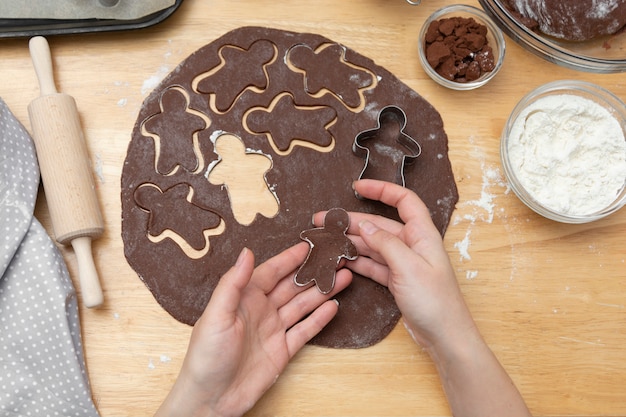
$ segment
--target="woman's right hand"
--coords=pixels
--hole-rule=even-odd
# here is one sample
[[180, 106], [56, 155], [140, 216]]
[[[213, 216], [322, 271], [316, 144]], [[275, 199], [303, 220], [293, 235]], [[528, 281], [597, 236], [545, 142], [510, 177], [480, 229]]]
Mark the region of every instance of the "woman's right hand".
[[[380, 201], [396, 208], [403, 223], [379, 216], [353, 212], [349, 214], [351, 222], [348, 234], [357, 247], [360, 256], [347, 264], [348, 268], [389, 288], [401, 312], [406, 326], [414, 340], [427, 349], [439, 343], [457, 343], [456, 339], [465, 337], [467, 332], [476, 332], [475, 325], [463, 298], [440, 234], [431, 219], [428, 209], [418, 196], [410, 190], [395, 184], [372, 180], [361, 180], [354, 183], [355, 191], [364, 198]], [[319, 213], [314, 217], [315, 224], [323, 224], [323, 214]]]
[[[453, 415], [459, 417], [529, 417], [530, 413], [513, 382], [482, 337], [465, 302], [439, 232], [432, 222], [428, 208], [414, 192], [395, 184], [372, 180], [361, 180], [354, 183], [355, 191], [364, 198], [376, 200], [397, 208], [401, 222], [374, 215], [359, 213], [350, 213], [351, 224], [348, 233], [357, 247], [360, 255], [357, 260], [348, 262], [347, 266], [355, 272], [372, 279], [389, 288], [403, 316], [405, 325], [415, 341], [424, 347], [437, 367]], [[313, 218], [316, 224], [324, 219], [319, 213]]]

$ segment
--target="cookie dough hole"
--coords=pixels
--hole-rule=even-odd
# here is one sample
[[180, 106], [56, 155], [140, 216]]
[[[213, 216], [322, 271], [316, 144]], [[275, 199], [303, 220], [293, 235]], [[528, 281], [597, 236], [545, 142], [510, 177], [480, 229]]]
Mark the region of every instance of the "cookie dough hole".
[[247, 150], [242, 140], [233, 134], [223, 132], [219, 132], [211, 137], [215, 145], [215, 151], [219, 156], [217, 163], [211, 167], [207, 174], [207, 178], [210, 183], [216, 185], [222, 185], [227, 189], [234, 217], [241, 225], [248, 225], [252, 223], [258, 214], [271, 218], [279, 213], [279, 200], [268, 185], [265, 175], [272, 167], [272, 162], [271, 158], [259, 152]]
[[205, 256], [210, 251], [210, 237], [221, 235], [225, 229], [225, 223], [223, 219], [221, 219], [219, 227], [212, 229], [202, 231], [206, 244], [201, 250], [195, 249], [181, 236], [170, 229], [165, 230], [159, 235], [155, 236], [148, 234], [148, 239], [153, 243], [159, 243], [169, 238], [178, 245], [181, 250], [185, 253], [185, 255], [191, 259], [199, 259]]
[[[152, 183], [145, 183], [136, 188], [134, 195], [135, 201], [140, 208], [149, 214], [146, 226], [147, 238], [154, 243], [158, 243], [168, 238], [174, 241], [189, 258], [196, 259], [205, 255], [210, 250], [209, 237], [221, 234], [225, 227], [223, 219], [209, 208], [200, 206], [194, 203], [194, 189], [188, 183], [180, 183], [164, 190]], [[178, 218], [187, 219], [182, 225]]]

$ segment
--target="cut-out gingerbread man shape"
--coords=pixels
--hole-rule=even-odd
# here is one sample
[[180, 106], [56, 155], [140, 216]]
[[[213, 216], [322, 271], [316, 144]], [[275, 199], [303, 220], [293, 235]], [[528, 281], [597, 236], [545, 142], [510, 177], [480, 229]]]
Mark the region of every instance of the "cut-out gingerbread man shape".
[[144, 127], [147, 132], [159, 137], [159, 146], [156, 165], [158, 173], [167, 174], [173, 172], [176, 167], [180, 166], [191, 172], [199, 166], [199, 160], [194, 151], [194, 134], [208, 127], [207, 121], [194, 112], [190, 111], [188, 97], [177, 88], [172, 88], [163, 92], [160, 103], [161, 111], [148, 119], [144, 123]]
[[277, 214], [279, 208], [277, 200], [266, 182], [265, 175], [271, 168], [272, 164], [271, 159], [260, 153], [248, 152], [240, 138], [231, 134], [223, 133], [215, 139], [215, 150], [220, 158], [218, 162], [208, 174], [208, 181], [215, 185], [226, 185], [234, 217], [241, 225], [248, 225], [252, 223], [257, 213], [270, 218]]
[[[296, 105], [292, 95], [286, 94], [279, 97], [271, 110], [261, 108], [251, 111], [246, 120], [248, 128], [254, 133], [260, 134], [264, 133], [268, 135], [279, 150], [284, 153], [290, 150], [294, 141], [305, 141], [321, 147], [329, 147], [333, 141], [332, 135], [327, 128], [337, 116], [333, 108], [325, 106], [309, 107]], [[300, 121], [297, 123], [284, 123], [285, 120]]]
[[355, 260], [358, 255], [357, 249], [353, 243], [346, 235], [349, 225], [349, 215], [344, 209], [334, 208], [328, 211], [324, 219], [324, 225], [320, 228], [309, 229], [301, 232], [300, 238], [308, 242], [310, 247], [308, 256], [295, 275], [294, 282], [299, 286], [305, 286], [314, 281], [320, 293], [328, 294], [334, 287], [337, 268], [342, 259]]
[[[221, 217], [210, 209], [200, 206], [189, 201], [193, 194], [193, 189], [188, 183], [180, 183], [164, 191], [152, 184], [144, 184], [135, 190], [134, 197], [138, 206], [150, 213], [147, 228], [149, 235], [158, 236], [167, 230], [171, 230], [186, 241], [192, 247], [196, 250], [201, 250], [207, 244], [203, 232], [218, 227], [221, 221]], [[187, 219], [185, 223], [180, 223], [179, 218]]]
[[238, 96], [248, 89], [253, 88], [264, 90], [268, 85], [268, 78], [264, 67], [275, 59], [275, 48], [272, 42], [261, 39], [253, 43], [247, 50], [234, 46], [226, 45], [219, 51], [222, 62], [216, 71], [198, 82], [197, 89], [200, 93], [215, 94], [215, 104], [219, 112], [226, 112], [233, 104]]
[[395, 106], [389, 106], [380, 110], [378, 118], [378, 124], [376, 128], [364, 131], [356, 136], [353, 148], [355, 154], [365, 159], [365, 165], [358, 179], [376, 179], [394, 183], [405, 186], [404, 169], [406, 165], [412, 163], [421, 153], [421, 146], [403, 131], [406, 126], [406, 116], [403, 110]]

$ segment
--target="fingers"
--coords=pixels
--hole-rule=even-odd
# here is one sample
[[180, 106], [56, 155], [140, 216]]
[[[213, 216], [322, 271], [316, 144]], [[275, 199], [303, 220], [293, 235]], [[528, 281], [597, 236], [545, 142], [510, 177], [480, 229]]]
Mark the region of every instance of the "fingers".
[[389, 278], [390, 274], [389, 267], [385, 264], [368, 257], [361, 256], [355, 260], [348, 263], [347, 267], [352, 271], [365, 277], [369, 278], [378, 283], [384, 286], [389, 286]]
[[384, 260], [381, 255], [368, 246], [364, 241], [359, 235], [347, 235], [351, 240], [357, 249], [359, 256], [357, 260], [361, 258], [370, 258], [377, 262], [381, 264], [386, 264]]
[[286, 330], [286, 342], [290, 358], [294, 356], [303, 346], [323, 329], [332, 319], [338, 311], [338, 303], [330, 299], [347, 287], [352, 282], [352, 273], [346, 269], [342, 269], [337, 272], [334, 289], [328, 294], [321, 294], [314, 285], [304, 290], [294, 284], [291, 278], [282, 280], [281, 285], [289, 283], [290, 291], [286, 290], [286, 285], [281, 290], [277, 287], [276, 291], [281, 291], [283, 297], [289, 297], [289, 291], [291, 296], [278, 311], [280, 318]]
[[[381, 216], [372, 214], [356, 212], [350, 212], [350, 223], [347, 234], [356, 235], [359, 233], [359, 229], [358, 225], [361, 221], [366, 220], [377, 224], [378, 226], [396, 234], [400, 232], [403, 225], [397, 221]], [[323, 225], [325, 215], [327, 211], [323, 211], [314, 214], [313, 219], [313, 224], [318, 227]]]
[[301, 242], [289, 248], [258, 266], [253, 273], [252, 282], [267, 294], [270, 293], [279, 282], [303, 263], [308, 253], [309, 246], [306, 242]]
[[[428, 266], [428, 262], [421, 255], [410, 248], [397, 236], [365, 220], [359, 225], [361, 229], [361, 235], [366, 245], [376, 252], [380, 254], [389, 268], [388, 279], [392, 281], [387, 283], [387, 285], [393, 293], [393, 277], [402, 275], [411, 276], [423, 266]], [[379, 270], [378, 273], [384, 272]], [[370, 276], [369, 272], [366, 276]]]
[[254, 255], [249, 249], [244, 248], [241, 252], [234, 266], [224, 274], [218, 283], [208, 304], [206, 310], [226, 317], [233, 316], [239, 305], [241, 294], [250, 281], [254, 268]]
[[[365, 198], [380, 201], [388, 205], [396, 207], [403, 223], [371, 214], [350, 212], [350, 219], [351, 223], [348, 233], [352, 235], [360, 235], [359, 224], [366, 221], [400, 238], [406, 245], [415, 250], [438, 253], [442, 247], [442, 238], [440, 233], [433, 222], [428, 208], [414, 192], [399, 185], [387, 182], [374, 180], [359, 180], [353, 184], [355, 191]], [[312, 218], [316, 224], [323, 220], [323, 213], [318, 213]], [[373, 255], [378, 262], [383, 260], [376, 258], [375, 250]]]
[[400, 218], [406, 223], [415, 220], [425, 221], [431, 219], [430, 214], [428, 209], [421, 199], [412, 191], [399, 185], [387, 182], [374, 180], [359, 180], [354, 183], [354, 188], [357, 193], [365, 198], [380, 201], [387, 205], [397, 207]]
[[292, 358], [303, 346], [323, 329], [332, 319], [337, 313], [339, 306], [333, 299], [325, 302], [315, 310], [304, 320], [298, 323], [288, 330], [286, 334], [286, 341], [289, 357]]
[[286, 250], [258, 266], [254, 271], [250, 283], [264, 292], [268, 299], [277, 310], [282, 323], [287, 330], [292, 326], [348, 286], [352, 279], [352, 273], [346, 269], [340, 269], [337, 273], [335, 279], [335, 285], [332, 291], [327, 294], [320, 293], [315, 286], [302, 287], [295, 284], [293, 280], [293, 276], [298, 267], [304, 262], [309, 250], [309, 244], [302, 242]]
[[[428, 207], [423, 202], [413, 191], [399, 185], [383, 181], [373, 180], [361, 180], [354, 182], [353, 187], [358, 194], [365, 198], [378, 201], [398, 209], [398, 213], [403, 223], [415, 223], [422, 229], [439, 234], [432, 221]], [[354, 234], [359, 234], [358, 224], [365, 220], [375, 224], [379, 227], [397, 235], [400, 233], [404, 225], [391, 219], [364, 213], [351, 212], [350, 215], [350, 227], [347, 233]], [[313, 215], [313, 221], [315, 225], [323, 225], [324, 211]]]
[[292, 281], [292, 297], [278, 309], [279, 315], [285, 327], [289, 328], [313, 311], [327, 300], [333, 297], [347, 287], [352, 282], [352, 274], [349, 270], [344, 269], [337, 271], [334, 288], [329, 294], [322, 294], [314, 285], [304, 290], [300, 289]]

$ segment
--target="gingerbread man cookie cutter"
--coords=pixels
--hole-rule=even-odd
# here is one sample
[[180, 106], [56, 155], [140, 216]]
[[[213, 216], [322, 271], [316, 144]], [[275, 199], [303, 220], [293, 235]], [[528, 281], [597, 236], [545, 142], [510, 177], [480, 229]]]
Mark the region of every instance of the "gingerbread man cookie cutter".
[[321, 294], [330, 293], [334, 287], [337, 270], [342, 259], [355, 260], [358, 256], [357, 248], [346, 234], [348, 230], [350, 222], [349, 214], [343, 208], [333, 208], [326, 213], [323, 227], [314, 228], [302, 231], [300, 235], [301, 239], [309, 243], [309, 252], [305, 260], [294, 276], [294, 283], [299, 286], [306, 286], [313, 282]]
[[[358, 179], [378, 179], [393, 182], [404, 187], [405, 183], [404, 169], [406, 165], [412, 164], [421, 154], [421, 147], [417, 141], [404, 132], [407, 121], [406, 113], [400, 108], [392, 105], [379, 110], [377, 127], [360, 132], [355, 138], [353, 145], [353, 153], [366, 160]], [[370, 142], [369, 146], [365, 145]]]

